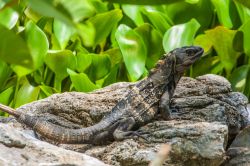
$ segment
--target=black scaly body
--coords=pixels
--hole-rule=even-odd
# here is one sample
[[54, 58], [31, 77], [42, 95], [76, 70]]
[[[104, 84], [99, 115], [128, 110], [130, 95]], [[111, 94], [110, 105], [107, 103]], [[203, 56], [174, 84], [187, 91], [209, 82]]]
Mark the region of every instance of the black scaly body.
[[135, 130], [151, 121], [155, 117], [159, 110], [164, 118], [170, 118], [169, 102], [174, 92], [176, 85], [186, 69], [196, 61], [203, 53], [203, 49], [195, 46], [186, 47], [178, 48], [163, 56], [162, 60], [159, 60], [155, 68], [152, 69], [148, 77], [140, 81], [131, 88], [126, 96], [118, 102], [116, 106], [112, 109], [111, 113], [106, 116], [98, 123], [92, 126], [80, 129], [69, 129], [58, 126], [46, 121], [41, 120], [35, 116], [31, 116], [21, 112], [16, 111], [13, 109], [3, 105], [0, 105], [0, 109], [16, 117], [18, 121], [25, 124], [43, 136], [59, 143], [82, 143], [101, 144], [115, 140], [121, 140], [139, 134]]

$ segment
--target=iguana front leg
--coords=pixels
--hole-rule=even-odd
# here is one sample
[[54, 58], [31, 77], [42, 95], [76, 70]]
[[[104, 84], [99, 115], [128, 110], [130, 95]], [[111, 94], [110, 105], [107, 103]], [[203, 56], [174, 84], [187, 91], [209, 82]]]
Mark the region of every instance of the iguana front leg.
[[167, 91], [162, 95], [159, 105], [160, 112], [163, 119], [167, 120], [171, 119], [171, 111], [169, 106], [170, 102], [170, 99], [169, 92]]

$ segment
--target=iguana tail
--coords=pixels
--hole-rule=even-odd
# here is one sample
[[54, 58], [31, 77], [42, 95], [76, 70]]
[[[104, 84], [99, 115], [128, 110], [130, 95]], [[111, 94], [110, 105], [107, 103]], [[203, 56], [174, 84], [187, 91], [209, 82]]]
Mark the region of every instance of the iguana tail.
[[95, 143], [95, 136], [103, 129], [109, 126], [110, 124], [106, 121], [102, 121], [98, 123], [93, 126], [88, 127], [79, 129], [70, 129], [59, 126], [47, 121], [42, 120], [35, 116], [31, 116], [25, 113], [16, 110], [7, 106], [0, 104], [0, 110], [1, 110], [12, 115], [21, 123], [23, 123], [37, 132], [43, 136], [47, 138], [57, 142], [58, 143], [65, 143], [69, 144], [84, 143]]

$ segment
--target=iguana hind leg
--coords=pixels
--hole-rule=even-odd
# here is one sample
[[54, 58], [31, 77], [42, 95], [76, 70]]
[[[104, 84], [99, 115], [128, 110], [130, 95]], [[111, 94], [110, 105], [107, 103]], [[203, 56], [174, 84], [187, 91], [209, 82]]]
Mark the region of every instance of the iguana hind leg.
[[135, 125], [136, 123], [134, 119], [135, 118], [130, 117], [129, 118], [125, 118], [119, 121], [119, 125], [118, 126], [113, 133], [114, 139], [117, 140], [121, 140], [133, 138], [138, 137], [142, 138], [146, 140], [146, 138], [141, 135], [146, 133], [142, 133], [139, 131], [132, 131], [132, 129]]

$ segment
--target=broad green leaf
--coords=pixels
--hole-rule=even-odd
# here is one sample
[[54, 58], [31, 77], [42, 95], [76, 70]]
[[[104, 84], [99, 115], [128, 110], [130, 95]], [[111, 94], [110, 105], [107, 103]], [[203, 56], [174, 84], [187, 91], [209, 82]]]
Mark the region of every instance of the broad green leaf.
[[150, 8], [144, 8], [144, 10], [142, 10], [143, 14], [147, 17], [156, 29], [163, 35], [166, 31], [167, 30], [171, 27], [172, 22], [168, 16], [164, 13], [154, 10], [153, 10]]
[[49, 43], [45, 34], [38, 26], [31, 21], [30, 21], [26, 24], [25, 29], [25, 40], [27, 44], [33, 59], [35, 69], [38, 69], [44, 62], [44, 58], [49, 48]]
[[0, 58], [0, 91], [4, 88], [5, 84], [10, 76], [12, 72], [11, 68], [6, 64], [8, 63], [3, 62]]
[[220, 58], [221, 63], [223, 64], [225, 68], [228, 75], [229, 75], [230, 72], [235, 65], [238, 57], [238, 53], [234, 50], [232, 44], [233, 44], [233, 40], [236, 33], [236, 31], [234, 30], [230, 30], [224, 27], [220, 26], [219, 26], [215, 28], [207, 31], [205, 32], [206, 38], [206, 40], [209, 40], [213, 45], [213, 46], [217, 53]]
[[201, 32], [213, 26], [214, 20], [214, 8], [210, 0], [201, 0], [194, 3], [190, 3], [182, 1], [178, 1], [178, 2], [163, 6], [165, 7], [165, 12], [172, 21], [176, 24], [182, 24], [192, 19], [196, 19], [199, 23], [201, 27], [200, 27], [199, 31], [201, 31]]
[[18, 91], [16, 98], [15, 108], [19, 107], [24, 104], [34, 101], [38, 99], [38, 94], [39, 96], [40, 89], [39, 87], [35, 87], [29, 84], [27, 80], [21, 87]]
[[69, 69], [67, 70], [73, 85], [77, 91], [85, 92], [89, 92], [94, 90], [98, 88], [88, 77], [85, 73], [79, 73], [79, 74]]
[[0, 44], [0, 58], [5, 61], [11, 64], [17, 64], [26, 67], [31, 68], [33, 67], [33, 63], [32, 58], [29, 51], [28, 47], [25, 42], [21, 37], [17, 35], [12, 31], [8, 29], [1, 25], [0, 26], [0, 39], [1, 37]]
[[147, 54], [147, 49], [142, 39], [139, 34], [127, 26], [123, 24], [121, 24], [118, 28], [117, 32], [116, 33], [116, 39], [121, 50], [125, 64], [129, 74], [131, 81], [135, 81], [139, 79], [142, 75], [144, 71]]
[[244, 92], [245, 86], [246, 88], [246, 83], [248, 74], [250, 71], [250, 65], [245, 65], [241, 66], [235, 69], [232, 73], [229, 79], [230, 83], [231, 83], [233, 88], [235, 91]]
[[91, 54], [83, 53], [79, 53], [76, 55], [77, 61], [77, 71], [82, 72], [83, 72], [90, 66], [92, 62], [92, 58]]
[[118, 9], [117, 9], [107, 12], [98, 14], [93, 17], [92, 17], [87, 21], [90, 22], [95, 28], [95, 32], [94, 46], [98, 45], [99, 44], [106, 39], [108, 35], [109, 35], [111, 31], [117, 24], [121, 19], [122, 17], [122, 11]]
[[68, 77], [67, 68], [74, 69], [76, 68], [76, 58], [73, 53], [69, 50], [61, 50], [55, 51], [49, 51], [45, 59], [45, 62], [48, 66], [57, 76], [57, 77], [61, 79], [61, 80], [67, 77], [67, 75]]
[[70, 17], [65, 14], [53, 5], [56, 4], [51, 0], [28, 0], [28, 2], [31, 8], [32, 9], [36, 12], [44, 16], [55, 18], [62, 21], [68, 25], [70, 26], [74, 26], [73, 22], [72, 22]]
[[140, 6], [136, 5], [122, 5], [123, 12], [132, 20], [133, 20], [136, 25], [138, 26], [143, 24], [144, 22], [144, 21], [140, 12], [140, 8], [141, 10]]
[[213, 4], [216, 10], [219, 21], [221, 24], [228, 28], [232, 28], [233, 26], [232, 21], [230, 17], [230, 12], [229, 7], [230, 7], [229, 3], [230, 5], [230, 0], [211, 0], [211, 1]]
[[190, 45], [192, 45], [194, 40], [195, 35], [200, 26], [200, 25], [195, 19], [191, 19], [189, 22], [182, 24], [176, 25], [172, 27], [164, 34], [163, 41], [163, 45], [165, 52], [169, 52], [174, 49], [180, 47]]
[[198, 45], [203, 47], [201, 48], [203, 48], [205, 53], [206, 53], [210, 51], [213, 45], [212, 41], [208, 40], [207, 41], [207, 36], [205, 34], [201, 34], [197, 36], [194, 41], [194, 45]]
[[5, 8], [4, 10], [0, 11], [0, 24], [1, 24], [8, 28], [9, 29], [13, 28], [16, 24], [18, 20], [19, 16], [17, 12], [10, 8]]
[[236, 1], [234, 1], [237, 8], [238, 13], [240, 17], [242, 23], [244, 23], [250, 19], [250, 8], [248, 8]]
[[9, 87], [9, 88], [5, 90], [0, 93], [0, 103], [4, 104], [5, 105], [9, 105], [9, 104], [13, 98], [14, 91], [14, 87], [12, 86], [13, 87]]
[[42, 90], [40, 91], [43, 92], [46, 96], [44, 97], [47, 97], [53, 94], [54, 93], [56, 93], [56, 90], [51, 87], [43, 85], [42, 85], [38, 87]]
[[109, 73], [111, 66], [111, 62], [109, 56], [105, 54], [89, 54], [92, 58], [92, 63], [90, 69], [89, 67], [90, 78], [92, 78], [94, 80], [98, 80], [102, 78]]
[[95, 9], [91, 3], [90, 4], [90, 0], [59, 0], [62, 5], [68, 10], [72, 17], [74, 21], [74, 22], [78, 22], [91, 16], [94, 14], [95, 14]]
[[242, 25], [239, 29], [239, 30], [243, 32], [243, 45], [244, 51], [249, 57], [250, 55], [250, 30], [249, 32], [250, 26], [250, 19]]
[[71, 36], [75, 31], [75, 29], [60, 21], [56, 19], [55, 19], [53, 24], [53, 28], [55, 36], [57, 39], [59, 43], [61, 49], [65, 49], [69, 41]]
[[162, 37], [160, 33], [161, 32], [156, 31], [150, 24], [143, 24], [143, 25], [136, 28], [135, 29], [136, 32], [140, 35], [144, 42], [144, 43], [148, 49], [147, 54], [146, 65], [148, 69], [151, 69], [160, 58], [163, 55], [164, 51], [162, 44]]
[[95, 41], [96, 32], [95, 28], [93, 24], [89, 22], [85, 23], [87, 24], [81, 24], [83, 23], [77, 24], [77, 31], [80, 36], [82, 40], [84, 45], [88, 47], [90, 47], [94, 45]]

